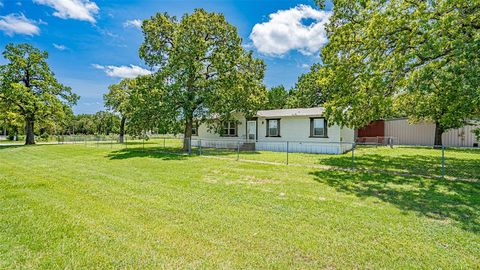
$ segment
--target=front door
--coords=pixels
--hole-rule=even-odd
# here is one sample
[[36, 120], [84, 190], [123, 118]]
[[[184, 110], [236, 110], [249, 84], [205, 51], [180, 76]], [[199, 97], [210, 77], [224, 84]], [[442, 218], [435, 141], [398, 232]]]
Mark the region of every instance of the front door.
[[256, 139], [257, 133], [257, 121], [248, 121], [247, 124], [247, 141], [251, 142], [255, 142], [257, 138]]

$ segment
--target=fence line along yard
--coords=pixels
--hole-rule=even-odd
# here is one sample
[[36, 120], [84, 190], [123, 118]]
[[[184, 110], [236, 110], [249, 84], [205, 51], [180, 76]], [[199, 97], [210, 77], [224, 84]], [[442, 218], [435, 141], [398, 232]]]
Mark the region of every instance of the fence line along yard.
[[230, 160], [324, 168], [342, 170], [414, 175], [433, 177], [442, 177], [448, 179], [458, 179], [474, 181], [480, 181], [480, 148], [456, 148], [440, 146], [435, 149], [431, 147], [393, 145], [394, 139], [387, 139], [375, 140], [383, 143], [376, 143], [363, 145], [355, 143], [343, 142], [324, 143], [299, 141], [283, 141], [271, 142], [257, 141], [253, 142], [231, 139], [201, 139], [193, 138], [187, 141], [188, 149], [183, 151], [184, 138], [172, 136], [174, 135], [139, 137], [125, 136], [124, 144], [119, 144], [118, 135], [74, 135], [70, 136], [58, 136], [55, 140], [48, 143], [81, 145], [86, 147], [109, 148], [113, 150], [115, 154], [138, 151], [147, 151], [155, 153], [166, 153], [184, 155], [197, 155]]

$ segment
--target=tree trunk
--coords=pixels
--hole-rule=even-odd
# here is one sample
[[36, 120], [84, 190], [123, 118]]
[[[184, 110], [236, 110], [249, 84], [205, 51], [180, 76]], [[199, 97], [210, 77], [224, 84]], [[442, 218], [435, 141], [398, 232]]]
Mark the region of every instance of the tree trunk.
[[434, 148], [441, 148], [443, 143], [442, 140], [442, 134], [444, 133], [444, 129], [442, 128], [438, 122], [436, 122], [435, 125], [435, 135], [434, 144]]
[[125, 127], [126, 118], [122, 116], [120, 125], [119, 136], [119, 143], [123, 144], [124, 143], [124, 139]]
[[184, 133], [183, 151], [189, 151], [191, 146], [191, 142], [193, 123], [193, 113], [188, 113], [186, 117], [186, 123]]
[[30, 116], [25, 118], [25, 130], [26, 138], [25, 145], [31, 145], [35, 144], [34, 131], [34, 117]]

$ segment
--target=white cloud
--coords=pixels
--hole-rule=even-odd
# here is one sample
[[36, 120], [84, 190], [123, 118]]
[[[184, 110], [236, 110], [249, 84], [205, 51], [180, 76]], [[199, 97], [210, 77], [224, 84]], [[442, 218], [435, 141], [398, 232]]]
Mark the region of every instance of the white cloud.
[[135, 20], [128, 20], [123, 23], [123, 25], [125, 28], [130, 27], [134, 27], [140, 29], [141, 29], [142, 25], [142, 20], [138, 19], [133, 19]]
[[39, 27], [35, 23], [35, 22], [27, 18], [22, 14], [15, 14], [14, 13], [4, 16], [0, 16], [0, 31], [5, 32], [8, 36], [12, 36], [16, 34], [21, 34], [33, 36], [34, 35], [39, 35], [40, 31]]
[[88, 0], [32, 0], [38, 4], [50, 6], [56, 10], [53, 15], [63, 19], [74, 19], [92, 22], [95, 23], [96, 21], [94, 16], [98, 13], [99, 9], [95, 2]]
[[[306, 5], [299, 5], [288, 10], [281, 10], [269, 15], [270, 21], [257, 24], [253, 27], [250, 37], [256, 49], [260, 52], [269, 55], [273, 55], [280, 56], [292, 50], [296, 50], [305, 55], [311, 55], [318, 52], [328, 41], [325, 30], [325, 26], [329, 21], [331, 13], [315, 9]], [[305, 25], [303, 20], [311, 20], [312, 24]]]
[[93, 67], [97, 69], [104, 70], [107, 75], [111, 77], [126, 78], [135, 78], [142, 75], [148, 75], [152, 73], [151, 71], [145, 69], [135, 65], [125, 66], [104, 66], [96, 64], [92, 64]]
[[62, 51], [67, 49], [65, 45], [57, 44], [53, 43], [53, 46], [57, 49]]

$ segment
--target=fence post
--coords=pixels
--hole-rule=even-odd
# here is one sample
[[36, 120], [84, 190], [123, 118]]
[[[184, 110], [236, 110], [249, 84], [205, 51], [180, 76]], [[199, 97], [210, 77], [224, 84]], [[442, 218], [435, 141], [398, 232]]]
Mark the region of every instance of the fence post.
[[287, 141], [286, 144], [286, 165], [290, 164], [289, 163], [289, 141]]
[[190, 136], [188, 139], [188, 152], [190, 156], [192, 153], [192, 139]]
[[356, 171], [355, 170], [355, 149], [356, 145], [354, 142], [352, 145], [352, 172]]
[[146, 135], [142, 136], [143, 137], [142, 140], [142, 147], [144, 151], [145, 148], [145, 137], [144, 136]]
[[99, 136], [96, 137], [97, 145], [97, 149], [99, 146]]
[[240, 141], [237, 141], [237, 161], [239, 161], [240, 146]]
[[166, 146], [166, 139], [164, 136], [163, 143], [163, 147], [165, 150]]
[[202, 155], [202, 142], [200, 138], [198, 141], [199, 146], [198, 144], [199, 148], [199, 155]]
[[445, 156], [444, 151], [445, 149], [443, 143], [442, 145], [442, 178], [446, 177], [445, 176]]
[[124, 138], [125, 148], [128, 148], [127, 136], [128, 135], [124, 134]]
[[85, 146], [87, 147], [87, 136], [84, 137]]

